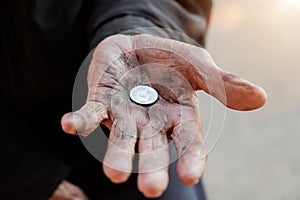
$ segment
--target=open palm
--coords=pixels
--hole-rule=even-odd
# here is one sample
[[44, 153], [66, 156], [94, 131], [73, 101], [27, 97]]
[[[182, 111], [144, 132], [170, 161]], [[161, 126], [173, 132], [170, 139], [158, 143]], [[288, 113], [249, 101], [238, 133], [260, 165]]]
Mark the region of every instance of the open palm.
[[[132, 161], [135, 151], [135, 145], [138, 140], [139, 164], [138, 187], [145, 196], [154, 197], [161, 195], [168, 185], [168, 166], [170, 162], [168, 144], [168, 138], [173, 139], [179, 158], [177, 168], [178, 176], [184, 184], [195, 184], [203, 174], [205, 163], [205, 151], [201, 130], [201, 121], [198, 109], [196, 90], [203, 90], [220, 100], [227, 107], [238, 110], [252, 110], [260, 107], [265, 103], [266, 95], [262, 89], [247, 81], [226, 72], [217, 67], [208, 53], [202, 48], [170, 39], [165, 39], [148, 35], [137, 35], [133, 36], [115, 35], [104, 40], [96, 47], [89, 67], [88, 80], [88, 95], [86, 104], [78, 111], [64, 115], [62, 122], [63, 131], [73, 134], [88, 135], [102, 123], [110, 128], [109, 142], [103, 165], [105, 174], [115, 183], [120, 183], [126, 181], [132, 172]], [[133, 103], [129, 97], [129, 90], [138, 85], [147, 85], [156, 89], [159, 94], [159, 100], [154, 104], [146, 107]]]

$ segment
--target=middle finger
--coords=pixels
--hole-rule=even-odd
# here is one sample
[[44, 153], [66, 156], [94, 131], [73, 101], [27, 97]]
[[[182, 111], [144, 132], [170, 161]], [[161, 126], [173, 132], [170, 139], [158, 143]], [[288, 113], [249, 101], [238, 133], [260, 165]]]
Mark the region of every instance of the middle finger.
[[[164, 191], [167, 187], [169, 178], [168, 175], [169, 153], [168, 148], [168, 142], [166, 134], [162, 131], [157, 132], [157, 130], [151, 128], [147, 128], [142, 130], [140, 139], [139, 144], [139, 165], [138, 186], [139, 190], [147, 197], [151, 198], [160, 196]], [[153, 135], [153, 134], [156, 131], [157, 133]]]

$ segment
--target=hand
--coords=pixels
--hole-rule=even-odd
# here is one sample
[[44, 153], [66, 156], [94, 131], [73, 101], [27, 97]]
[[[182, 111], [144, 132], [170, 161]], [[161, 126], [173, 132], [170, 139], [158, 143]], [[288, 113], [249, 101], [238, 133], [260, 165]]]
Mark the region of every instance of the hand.
[[[206, 160], [204, 155], [206, 154], [201, 133], [201, 121], [198, 111], [196, 90], [202, 90], [215, 97], [227, 107], [238, 110], [252, 110], [260, 107], [266, 102], [266, 94], [262, 89], [249, 82], [218, 68], [209, 54], [202, 48], [170, 39], [165, 39], [147, 35], [137, 35], [133, 36], [115, 35], [104, 40], [96, 47], [89, 67], [88, 80], [88, 86], [89, 90], [86, 104], [79, 110], [73, 113], [67, 113], [62, 119], [62, 127], [65, 132], [73, 134], [89, 135], [101, 122], [110, 128], [109, 142], [103, 165], [104, 172], [113, 182], [118, 183], [126, 181], [130, 175], [132, 168], [132, 162], [137, 135], [139, 132], [139, 165], [138, 188], [146, 197], [156, 197], [161, 195], [168, 185], [168, 169], [169, 159], [167, 137], [172, 138], [179, 156], [177, 168], [178, 176], [184, 184], [188, 185], [197, 183], [203, 173]], [[129, 100], [128, 91], [135, 86], [144, 84], [153, 86], [159, 93], [159, 99], [154, 105], [147, 107], [137, 105]]]
[[64, 180], [57, 188], [49, 199], [50, 200], [88, 200], [88, 198], [82, 190], [77, 186], [69, 182]]

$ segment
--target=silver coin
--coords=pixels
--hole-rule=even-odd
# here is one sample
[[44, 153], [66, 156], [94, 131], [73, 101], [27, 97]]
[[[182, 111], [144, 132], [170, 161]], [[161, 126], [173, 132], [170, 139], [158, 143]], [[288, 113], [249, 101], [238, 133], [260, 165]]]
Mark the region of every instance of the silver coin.
[[153, 88], [148, 86], [142, 85], [138, 86], [137, 86], [131, 89], [129, 95], [131, 100], [136, 103], [142, 105], [150, 105], [156, 102], [158, 98], [158, 94], [156, 90]]

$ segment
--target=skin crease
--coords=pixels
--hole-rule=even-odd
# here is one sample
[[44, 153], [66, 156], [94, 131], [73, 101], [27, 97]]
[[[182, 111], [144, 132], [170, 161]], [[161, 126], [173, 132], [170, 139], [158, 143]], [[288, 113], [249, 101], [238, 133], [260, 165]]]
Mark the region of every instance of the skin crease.
[[82, 190], [78, 187], [67, 181], [63, 181], [55, 191], [51, 197], [50, 196], [49, 200], [88, 200], [88, 198]]
[[[158, 197], [164, 192], [168, 184], [168, 169], [169, 159], [167, 139], [167, 133], [171, 133], [168, 138], [173, 139], [179, 158], [177, 168], [177, 172], [180, 179], [184, 184], [189, 185], [197, 183], [203, 174], [206, 162], [205, 153], [201, 130], [202, 125], [198, 109], [198, 98], [196, 94], [196, 90], [203, 90], [216, 98], [229, 108], [243, 111], [256, 109], [264, 105], [266, 98], [266, 94], [263, 89], [245, 80], [218, 68], [207, 51], [202, 48], [173, 40], [146, 35], [127, 36], [123, 35], [115, 35], [105, 39], [96, 47], [89, 67], [88, 80], [89, 91], [86, 105], [76, 112], [64, 115], [61, 122], [63, 130], [67, 133], [74, 134], [88, 135], [102, 122], [110, 128], [110, 134], [108, 148], [103, 164], [104, 173], [115, 183], [121, 183], [126, 181], [130, 175], [132, 168], [132, 162], [135, 144], [139, 133], [139, 162], [138, 189], [147, 197]], [[147, 107], [142, 107], [131, 102], [128, 96], [130, 89], [138, 85], [150, 85], [158, 91], [159, 99], [154, 105]]]

